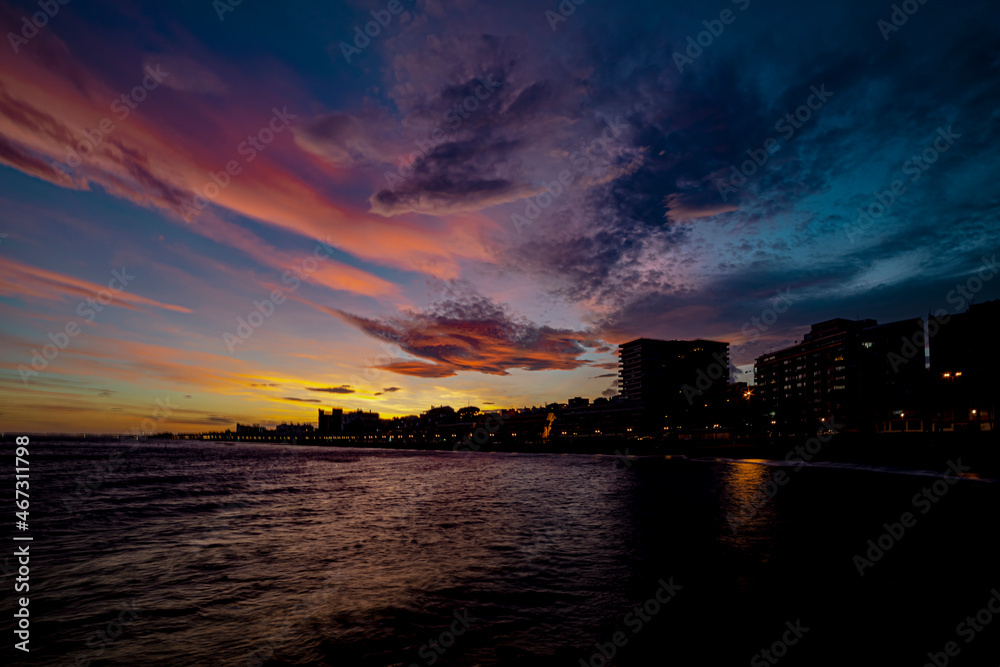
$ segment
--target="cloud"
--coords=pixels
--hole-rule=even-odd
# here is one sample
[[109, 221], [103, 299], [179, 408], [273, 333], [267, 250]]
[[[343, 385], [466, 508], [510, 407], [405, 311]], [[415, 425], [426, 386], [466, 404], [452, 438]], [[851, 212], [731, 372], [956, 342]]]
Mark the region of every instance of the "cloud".
[[[835, 46], [854, 33], [857, 17], [873, 10], [854, 2], [847, 13], [835, 15], [786, 5], [809, 29], [782, 43], [754, 51], [751, 45], [766, 34], [767, 12], [742, 17], [741, 37], [728, 45], [716, 44], [710, 58], [678, 74], [669, 57], [678, 45], [669, 37], [656, 41], [649, 39], [671, 12], [649, 15], [649, 23], [628, 25], [626, 40], [610, 29], [594, 39], [601, 53], [614, 53], [614, 67], [595, 66], [590, 99], [614, 96], [630, 107], [623, 113], [634, 130], [621, 138], [633, 149], [644, 148], [641, 168], [618, 175], [611, 183], [590, 188], [586, 197], [564, 196], [523, 230], [503, 237], [500, 264], [535, 278], [540, 288], [585, 308], [593, 318], [586, 320], [611, 341], [644, 336], [671, 338], [738, 334], [740, 325], [760, 312], [761, 293], [791, 286], [825, 303], [820, 319], [857, 312], [843, 301], [856, 291], [873, 300], [875, 292], [898, 282], [909, 284], [912, 314], [926, 307], [917, 297], [924, 267], [951, 270], [970, 243], [996, 247], [1000, 234], [987, 222], [1000, 213], [1000, 204], [981, 196], [995, 177], [981, 171], [986, 143], [953, 148], [913, 187], [906, 178], [907, 192], [859, 245], [848, 243], [842, 227], [857, 216], [856, 207], [873, 201], [872, 191], [902, 177], [900, 166], [929, 145], [938, 126], [974, 127], [977, 136], [998, 137], [995, 97], [983, 83], [996, 68], [996, 49], [986, 47], [988, 30], [968, 24], [968, 16], [941, 11], [942, 32], [922, 27], [887, 46], [880, 40], [853, 43], [849, 50]], [[813, 88], [825, 85], [834, 95], [789, 137], [775, 125], [807, 101]], [[770, 137], [780, 145], [762, 165], [754, 164], [745, 185], [724, 199], [717, 183], [752, 158]], [[816, 310], [795, 309], [784, 326], [808, 322]], [[747, 51], [769, 66], [764, 69], [746, 67]], [[620, 90], [622, 63], [631, 82], [628, 94]], [[932, 33], [941, 40], [932, 50], [920, 46]], [[624, 17], [609, 11], [603, 18], [616, 26]], [[517, 210], [507, 206], [497, 219]], [[873, 127], [873, 117], [887, 119]]]
[[397, 392], [403, 390], [399, 387], [386, 387], [382, 391], [374, 393], [377, 397], [387, 393], [392, 393]]
[[336, 387], [307, 387], [307, 390], [317, 392], [323, 392], [337, 394], [348, 394], [355, 393], [355, 390], [349, 385], [343, 385]]
[[[503, 35], [475, 33], [440, 25], [440, 31], [427, 36], [428, 26], [421, 26], [419, 38], [411, 32], [394, 41], [395, 57], [388, 81], [388, 102], [379, 107], [367, 99], [364, 108], [355, 112], [337, 111], [316, 116], [295, 133], [299, 145], [338, 166], [364, 166], [377, 175], [377, 185], [369, 200], [372, 212], [384, 217], [409, 213], [444, 215], [480, 210], [538, 195], [568, 167], [573, 154], [607, 131], [606, 114], [597, 110], [581, 114], [580, 103], [588, 67], [558, 58], [549, 58], [550, 52], [521, 28]], [[586, 168], [576, 175], [576, 187], [605, 181], [621, 171], [622, 150], [639, 154], [623, 141], [601, 142], [601, 155], [582, 161]]]
[[390, 372], [408, 376], [430, 378], [442, 378], [454, 376], [458, 374], [451, 368], [436, 364], [432, 364], [416, 361], [399, 361], [386, 364], [379, 367]]
[[177, 91], [221, 95], [227, 92], [228, 87], [222, 79], [203, 65], [188, 57], [163, 54], [147, 56], [144, 60], [144, 67], [154, 69], [158, 68], [167, 74], [162, 81], [163, 85]]
[[[111, 293], [113, 298], [110, 304], [132, 310], [143, 312], [148, 312], [146, 306], [182, 313], [192, 313], [191, 309], [177, 305], [165, 303], [131, 293], [132, 286], [127, 284], [117, 291], [110, 292], [107, 282], [103, 285], [53, 271], [40, 268], [9, 258], [2, 258], [0, 262], [0, 295], [11, 296], [28, 300], [62, 300], [66, 298], [95, 298], [100, 292]], [[107, 273], [109, 282], [113, 276], [116, 280], [115, 284], [121, 288], [122, 283], [110, 268]], [[124, 277], [128, 272], [127, 267], [120, 273]]]
[[590, 363], [580, 358], [588, 349], [601, 344], [590, 333], [535, 324], [518, 315], [508, 305], [496, 303], [469, 290], [453, 299], [437, 301], [424, 311], [409, 311], [398, 317], [377, 319], [362, 317], [341, 311], [337, 311], [344, 321], [373, 337], [395, 344], [417, 360], [395, 360], [380, 367], [391, 372], [420, 377], [448, 377], [462, 371], [478, 372], [495, 375], [507, 375], [511, 369], [536, 370], [570, 370]]
[[44, 180], [65, 185], [71, 185], [73, 181], [67, 176], [60, 175], [48, 164], [38, 157], [4, 137], [0, 135], [0, 163], [20, 170], [25, 173]]
[[[42, 272], [7, 260], [8, 240], [0, 263], [1, 318], [53, 318], [111, 277], [82, 268], [101, 240], [113, 257], [126, 257], [147, 238], [204, 250], [201, 263], [175, 262], [176, 271], [205, 282], [204, 297], [228, 291], [209, 269], [272, 290], [284, 272], [310, 255], [314, 239], [330, 239], [337, 249], [290, 299], [341, 318], [367, 334], [402, 344], [386, 369], [460, 391], [461, 382], [436, 382], [469, 370], [489, 374], [579, 367], [582, 348], [604, 356], [613, 351], [603, 344], [637, 337], [741, 339], [741, 325], [760, 315], [777, 289], [789, 288], [801, 300], [755, 343], [733, 356], [737, 363], [798, 337], [801, 324], [841, 316], [915, 316], [948, 293], [945, 277], [971, 270], [1000, 244], [996, 149], [1000, 142], [995, 79], [1000, 63], [991, 6], [982, 0], [924, 5], [913, 22], [884, 42], [874, 25], [888, 10], [864, 2], [756, 4], [702, 56], [679, 72], [671, 57], [705, 19], [668, 3], [644, 6], [641, 21], [626, 3], [595, 13], [585, 5], [554, 35], [532, 2], [443, 4], [435, 0], [419, 5], [365, 52], [363, 68], [332, 69], [334, 94], [319, 91], [301, 53], [322, 53], [330, 34], [300, 31], [291, 48], [281, 31], [259, 29], [254, 49], [241, 51], [228, 42], [201, 44], [174, 7], [144, 6], [141, 32], [73, 10], [19, 52], [0, 51], [0, 163], [46, 182], [7, 195], [26, 228], [53, 241]], [[155, 329], [95, 329], [59, 359], [60, 373], [170, 384], [203, 397], [247, 390], [247, 382], [278, 375], [253, 366], [273, 359], [225, 360], [197, 351], [218, 349], [218, 335], [169, 305], [210, 313], [235, 302], [233, 291], [209, 304], [166, 279], [155, 288], [162, 303], [115, 302], [122, 325], [136, 319], [122, 307], [155, 312]], [[952, 126], [961, 136], [856, 243], [847, 240], [843, 228], [901, 173], [901, 165], [931, 146], [938, 127]], [[480, 280], [506, 307], [467, 301], [407, 311], [425, 275]], [[161, 60], [172, 75], [126, 120], [111, 112], [108, 103], [140, 82], [150, 49], [169, 49]], [[245, 167], [191, 226], [178, 225], [179, 208], [232, 158]], [[266, 123], [272, 105], [285, 105], [298, 119], [249, 164], [235, 147]], [[69, 176], [52, 169], [106, 117], [116, 126]], [[806, 101], [812, 86], [825, 86], [835, 95], [788, 137], [775, 124]], [[718, 184], [775, 136], [780, 146], [724, 199]], [[98, 190], [154, 210], [137, 212], [136, 238], [100, 239], [106, 226], [133, 215]], [[566, 169], [573, 181], [522, 229], [512, 223]], [[300, 347], [339, 333], [296, 323], [283, 329]], [[551, 321], [517, 316], [542, 303], [552, 303]], [[132, 349], [118, 342], [152, 335], [159, 345]], [[624, 129], [609, 142], [601, 136], [620, 115]], [[465, 107], [483, 83], [491, 78], [490, 94]], [[58, 256], [59, 242], [79, 247], [79, 256]], [[797, 28], [774, 38], [774, 19]], [[613, 372], [612, 362], [583, 364]]]
[[596, 376], [591, 377], [590, 379], [597, 379], [604, 378], [617, 377], [617, 374], [611, 373], [607, 373], [609, 374], [604, 374]]
[[311, 403], [320, 403], [323, 402], [317, 399], [306, 399], [294, 397], [282, 397], [280, 400], [296, 402]]
[[[106, 103], [143, 79], [139, 63], [158, 59], [136, 51], [137, 45], [117, 42], [124, 62], [134, 55], [134, 71], [111, 84], [103, 80], [109, 72], [84, 73], [86, 53], [67, 54], [55, 69], [35, 54], [23, 54], [16, 67], [6, 62], [12, 53], [0, 57], [0, 111], [0, 162], [62, 187], [83, 190], [104, 189], [108, 194], [154, 210], [173, 222], [198, 222], [185, 228], [249, 253], [263, 265], [286, 270], [288, 262], [303, 260], [301, 254], [270, 246], [262, 237], [217, 219], [226, 210], [308, 239], [329, 238], [338, 249], [362, 259], [453, 278], [457, 272], [455, 257], [479, 257], [484, 254], [475, 232], [467, 225], [400, 223], [362, 212], [368, 203], [330, 191], [329, 182], [316, 182], [314, 161], [294, 147], [292, 131], [279, 135], [266, 153], [257, 153], [251, 166], [239, 159], [244, 169], [199, 213], [193, 200], [212, 181], [208, 178], [235, 157], [242, 141], [269, 121], [270, 108], [257, 103], [261, 74], [229, 74], [225, 84], [232, 89], [219, 99], [180, 93], [219, 92], [219, 77], [209, 69], [223, 69], [207, 58], [194, 64], [192, 55], [174, 59], [179, 65], [141, 108], [123, 120]], [[379, 297], [395, 295], [398, 286], [343, 259], [329, 258], [307, 279], [337, 289]], [[307, 122], [304, 110], [290, 105], [286, 108], [295, 129]], [[114, 126], [109, 135], [97, 130], [105, 119]], [[87, 137], [101, 136], [95, 147]], [[78, 149], [84, 154], [80, 163], [74, 152]], [[51, 166], [68, 162], [75, 168]], [[175, 90], [168, 90], [167, 82], [176, 82]], [[285, 91], [290, 98], [304, 93]]]
[[[619, 362], [596, 362], [589, 364], [591, 367], [605, 369], [610, 370], [614, 370], [619, 368]], [[607, 375], [597, 376], [598, 377], [604, 377], [613, 376], [616, 374], [611, 374]]]
[[414, 170], [412, 176], [404, 184], [378, 191], [370, 199], [372, 212], [386, 216], [409, 212], [426, 213], [442, 215], [470, 211], [508, 202], [536, 194], [539, 189], [528, 184], [521, 174], [521, 166], [513, 160], [516, 144], [510, 141], [497, 141], [488, 144], [480, 140], [467, 140], [434, 148]]
[[704, 191], [696, 195], [692, 194], [673, 193], [665, 198], [665, 203], [667, 210], [664, 216], [674, 223], [685, 222], [701, 218], [707, 218], [739, 210], [739, 206], [733, 203], [726, 203], [717, 201], [718, 192]]
[[369, 166], [391, 161], [396, 154], [383, 131], [392, 124], [383, 111], [375, 110], [362, 117], [339, 111], [331, 112], [314, 117], [307, 126], [294, 129], [296, 141], [302, 148], [321, 157], [338, 167], [349, 167], [357, 165]]

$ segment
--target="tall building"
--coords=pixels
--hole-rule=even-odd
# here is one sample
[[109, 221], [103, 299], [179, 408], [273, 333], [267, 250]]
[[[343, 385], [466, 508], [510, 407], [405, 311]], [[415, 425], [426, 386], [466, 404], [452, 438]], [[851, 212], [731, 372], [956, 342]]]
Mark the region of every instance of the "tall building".
[[348, 412], [343, 415], [343, 433], [350, 435], [374, 434], [378, 432], [380, 425], [380, 414], [370, 411], [366, 412], [360, 409], [353, 412]]
[[620, 362], [620, 391], [624, 401], [642, 408], [643, 422], [640, 426], [644, 432], [660, 434], [664, 431], [714, 429], [725, 421], [726, 394], [730, 375], [729, 343], [704, 340], [673, 340], [669, 341], [641, 338], [619, 346]]
[[971, 305], [965, 313], [956, 314], [929, 323], [930, 364], [936, 395], [935, 430], [991, 430], [995, 428], [996, 407], [1000, 373], [1000, 349], [997, 344], [997, 330], [1000, 325], [1000, 299]]
[[770, 422], [772, 432], [783, 435], [813, 433], [825, 427], [854, 431], [875, 431], [894, 417], [918, 419], [922, 408], [918, 394], [926, 376], [923, 345], [918, 349], [912, 346], [915, 335], [921, 341], [925, 325], [921, 318], [880, 325], [873, 319], [851, 321], [837, 318], [813, 325], [800, 344], [759, 357], [755, 363], [756, 393], [764, 412], [765, 425]]
[[331, 409], [327, 415], [323, 409], [319, 409], [318, 414], [318, 432], [328, 435], [342, 433], [344, 422], [342, 409]]

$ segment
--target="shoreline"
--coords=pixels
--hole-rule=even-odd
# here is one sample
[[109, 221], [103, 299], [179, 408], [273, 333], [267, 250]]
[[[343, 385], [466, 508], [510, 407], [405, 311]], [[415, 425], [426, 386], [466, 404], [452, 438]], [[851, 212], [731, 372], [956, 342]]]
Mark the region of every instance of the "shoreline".
[[487, 442], [480, 446], [461, 443], [400, 443], [378, 440], [343, 440], [333, 441], [304, 438], [288, 438], [274, 441], [258, 440], [168, 438], [122, 439], [112, 436], [34, 436], [34, 441], [105, 442], [148, 443], [158, 441], [170, 441], [180, 443], [215, 443], [231, 445], [289, 445], [338, 449], [432, 452], [602, 455], [625, 461], [640, 460], [644, 457], [672, 456], [694, 460], [716, 459], [765, 463], [771, 465], [822, 464], [848, 464], [873, 468], [883, 467], [917, 471], [946, 471], [949, 461], [960, 460], [973, 471], [969, 475], [1000, 479], [1000, 437], [993, 432], [974, 433], [914, 434], [869, 434], [845, 433], [830, 435], [824, 443], [817, 437], [755, 438], [742, 440], [648, 440], [619, 438], [557, 439], [541, 442]]

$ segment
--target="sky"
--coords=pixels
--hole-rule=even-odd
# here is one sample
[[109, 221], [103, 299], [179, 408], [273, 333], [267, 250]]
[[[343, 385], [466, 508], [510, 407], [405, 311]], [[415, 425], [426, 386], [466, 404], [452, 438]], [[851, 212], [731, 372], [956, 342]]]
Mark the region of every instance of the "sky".
[[990, 2], [824, 3], [753, 0], [702, 2], [506, 2], [399, 0], [346, 3], [189, 1], [150, 3], [0, 2], [0, 149], [0, 431], [57, 432], [206, 431], [247, 423], [316, 422], [316, 408], [365, 409], [389, 416], [419, 413], [432, 405], [509, 407], [615, 394], [618, 344], [640, 337], [730, 341], [734, 376], [743, 380], [757, 355], [798, 342], [811, 323], [839, 317], [895, 321], [1000, 297], [1000, 280], [981, 279], [1000, 246], [1000, 18]]

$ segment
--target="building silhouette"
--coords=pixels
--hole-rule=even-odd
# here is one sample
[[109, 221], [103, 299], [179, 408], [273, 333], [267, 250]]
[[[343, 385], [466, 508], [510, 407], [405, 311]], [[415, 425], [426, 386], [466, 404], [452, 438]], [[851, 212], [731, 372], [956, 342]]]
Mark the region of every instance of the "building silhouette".
[[937, 431], [970, 430], [995, 430], [997, 382], [1000, 373], [1000, 349], [997, 344], [997, 329], [1000, 324], [1000, 299], [983, 303], [971, 305], [966, 312], [929, 320], [928, 333], [930, 344], [930, 370], [935, 393], [931, 429]]
[[343, 430], [344, 422], [343, 409], [331, 409], [327, 415], [323, 409], [318, 409], [318, 431], [323, 434], [329, 435], [340, 434]]
[[637, 430], [645, 434], [661, 435], [665, 432], [703, 431], [722, 428], [727, 418], [726, 403], [730, 373], [729, 343], [701, 340], [661, 340], [642, 338], [619, 345], [620, 363], [620, 394], [627, 404], [641, 407], [642, 418]]
[[834, 319], [815, 324], [799, 344], [757, 358], [755, 366], [756, 392], [764, 413], [764, 424], [768, 432], [779, 435], [812, 433], [827, 428], [849, 431], [886, 431], [892, 421], [912, 421], [922, 424], [921, 414], [924, 410], [922, 389], [926, 382], [923, 319], [917, 318], [881, 325], [872, 319], [858, 320]]
[[[491, 446], [518, 452], [523, 446], [538, 451], [602, 451], [634, 439], [658, 447], [666, 441], [811, 435], [826, 431], [897, 434], [961, 431], [995, 431], [997, 380], [1000, 370], [1000, 348], [994, 343], [1000, 318], [1000, 300], [974, 305], [961, 315], [939, 311], [928, 319], [914, 318], [880, 325], [876, 320], [833, 319], [813, 324], [800, 343], [756, 358], [754, 369], [756, 383], [732, 382], [728, 343], [715, 341], [638, 339], [619, 345], [619, 395], [591, 400], [579, 396], [541, 406], [481, 410], [477, 407], [432, 406], [421, 413], [382, 420], [377, 412], [318, 409], [318, 429], [306, 425], [281, 424], [272, 431], [258, 425], [237, 424], [235, 438], [249, 440], [302, 438], [309, 441], [366, 443], [373, 441], [420, 448], [460, 447], [463, 452]], [[228, 432], [212, 435], [221, 438], [235, 435]]]
[[343, 433], [351, 435], [374, 435], [378, 434], [381, 422], [379, 413], [358, 409], [358, 410], [343, 414]]

